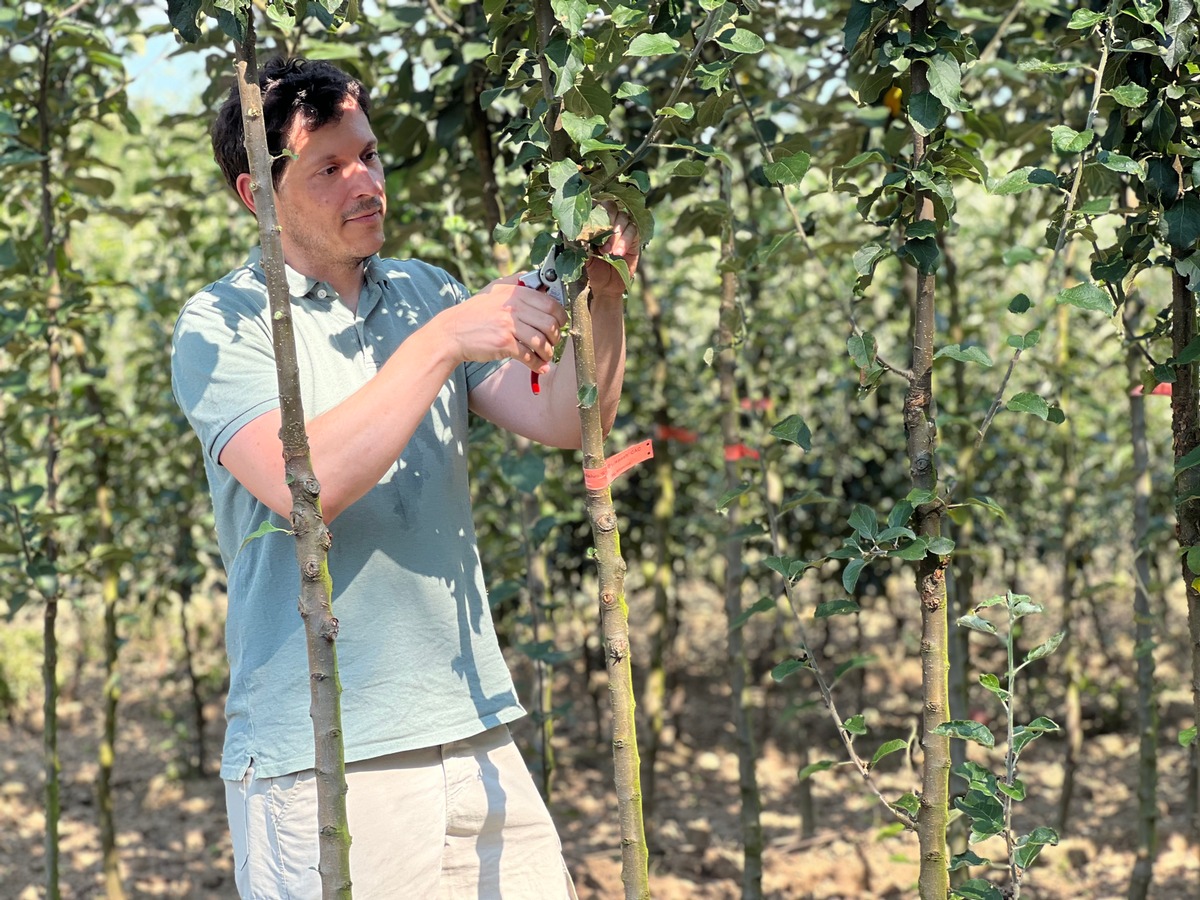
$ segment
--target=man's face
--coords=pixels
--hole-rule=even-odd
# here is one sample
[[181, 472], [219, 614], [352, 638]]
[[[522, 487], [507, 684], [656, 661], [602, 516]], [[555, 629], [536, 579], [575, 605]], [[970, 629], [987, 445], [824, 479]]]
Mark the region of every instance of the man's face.
[[287, 146], [297, 155], [287, 164], [275, 195], [286, 260], [294, 268], [312, 277], [325, 278], [327, 270], [353, 267], [379, 250], [383, 242], [383, 222], [386, 206], [383, 169], [369, 120], [352, 97], [344, 100], [342, 119], [313, 131], [294, 126]]

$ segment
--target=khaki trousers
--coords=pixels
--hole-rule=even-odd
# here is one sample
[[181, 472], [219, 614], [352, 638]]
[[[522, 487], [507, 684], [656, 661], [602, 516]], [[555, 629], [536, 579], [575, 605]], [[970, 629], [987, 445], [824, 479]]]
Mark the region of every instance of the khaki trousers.
[[[351, 837], [351, 877], [355, 900], [576, 900], [576, 893], [564, 864], [557, 832], [506, 726], [499, 726], [464, 741], [347, 764], [347, 805]], [[243, 900], [319, 900], [316, 779], [312, 770], [273, 778], [256, 778], [252, 765], [242, 782], [226, 782], [226, 799], [233, 845], [237, 889]]]

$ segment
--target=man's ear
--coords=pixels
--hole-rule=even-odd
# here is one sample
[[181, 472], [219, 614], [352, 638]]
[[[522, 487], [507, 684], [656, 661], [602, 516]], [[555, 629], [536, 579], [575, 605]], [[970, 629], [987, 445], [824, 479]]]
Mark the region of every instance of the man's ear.
[[256, 214], [256, 208], [255, 201], [251, 187], [252, 181], [251, 176], [247, 173], [243, 173], [238, 176], [236, 184], [237, 193], [239, 197], [252, 214]]

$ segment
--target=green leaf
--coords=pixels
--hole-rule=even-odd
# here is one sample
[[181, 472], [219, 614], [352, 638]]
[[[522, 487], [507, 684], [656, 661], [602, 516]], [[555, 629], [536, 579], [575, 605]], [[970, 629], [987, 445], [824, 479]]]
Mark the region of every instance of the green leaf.
[[1018, 838], [1014, 850], [1014, 861], [1019, 868], [1027, 869], [1040, 853], [1044, 846], [1053, 846], [1058, 844], [1059, 836], [1054, 829], [1042, 826], [1035, 829], [1032, 833]]
[[1026, 799], [1027, 792], [1025, 784], [1019, 779], [1014, 779], [1014, 782], [1011, 786], [1002, 782], [997, 782], [997, 787], [999, 791], [1015, 801], [1020, 802]]
[[197, 17], [203, 5], [202, 0], [168, 0], [168, 19], [185, 43], [194, 43], [200, 40], [201, 34], [197, 24]]
[[944, 356], [962, 362], [973, 362], [985, 367], [993, 366], [993, 362], [989, 355], [980, 346], [972, 346], [962, 349], [957, 343], [942, 348], [934, 356], [935, 360]]
[[1015, 170], [997, 180], [993, 180], [988, 187], [991, 194], [998, 196], [1006, 196], [1018, 194], [1038, 186], [1038, 182], [1031, 181], [1031, 174], [1036, 171], [1044, 172], [1047, 170], [1038, 170], [1031, 166], [1026, 166]]
[[923, 136], [928, 136], [941, 124], [947, 110], [931, 91], [923, 91], [910, 97], [908, 104], [909, 120], [914, 130]]
[[1195, 448], [1176, 463], [1174, 473], [1176, 475], [1199, 464], [1200, 464], [1200, 447]]
[[1190, 747], [1196, 740], [1198, 732], [1197, 725], [1184, 729], [1179, 733], [1178, 740], [1181, 747], [1186, 748]]
[[1010, 335], [1006, 342], [1009, 346], [1019, 350], [1027, 350], [1037, 345], [1040, 340], [1041, 332], [1035, 329], [1028, 332], [1024, 335]]
[[729, 627], [730, 632], [743, 627], [748, 620], [755, 615], [761, 612], [768, 612], [776, 610], [776, 602], [773, 597], [765, 596], [759, 599], [755, 604], [739, 613]]
[[854, 735], [864, 735], [868, 732], [865, 723], [865, 716], [861, 714], [857, 714], [847, 719], [843, 722], [843, 729], [847, 734]]
[[1091, 129], [1079, 132], [1065, 125], [1059, 125], [1051, 128], [1052, 145], [1057, 152], [1068, 154], [1080, 153], [1089, 146], [1095, 135]]
[[927, 548], [929, 553], [939, 556], [946, 556], [953, 552], [956, 543], [951, 539], [943, 536], [938, 536], [929, 539]]
[[822, 619], [840, 615], [856, 614], [861, 611], [860, 606], [852, 600], [848, 599], [837, 600], [819, 603], [814, 614], [814, 619]]
[[1029, 663], [1049, 655], [1055, 651], [1061, 644], [1065, 636], [1065, 632], [1058, 632], [1041, 644], [1032, 649], [1026, 657], [1025, 663]]
[[727, 29], [716, 35], [714, 39], [717, 44], [731, 52], [744, 54], [751, 53], [759, 53], [763, 51], [766, 45], [762, 38], [750, 31], [739, 28]]
[[811, 158], [808, 153], [800, 151], [764, 165], [763, 172], [769, 183], [780, 185], [789, 185], [799, 183], [809, 169]]
[[593, 407], [597, 401], [598, 397], [598, 387], [594, 384], [586, 384], [579, 387], [577, 395], [579, 409], [589, 409]]
[[1190, 250], [1200, 238], [1200, 199], [1191, 194], [1182, 198], [1169, 209], [1162, 213], [1162, 227], [1166, 241], [1176, 250], [1185, 251]]
[[989, 865], [991, 861], [988, 859], [980, 857], [972, 850], [968, 850], [963, 853], [953, 856], [949, 867], [949, 871], [955, 871], [960, 868], [985, 865]]
[[616, 96], [619, 99], [630, 99], [642, 106], [647, 106], [650, 99], [649, 89], [644, 85], [636, 84], [629, 82], [625, 82], [617, 89]]
[[752, 486], [750, 482], [742, 482], [737, 487], [727, 491], [726, 493], [722, 495], [715, 509], [718, 512], [723, 510], [729, 506], [734, 500], [744, 495], [750, 490]]
[[1036, 416], [1043, 420], [1047, 420], [1049, 409], [1048, 403], [1041, 397], [1029, 392], [1020, 392], [1012, 397], [1007, 404], [1007, 408], [1014, 411], [1023, 412]]
[[797, 671], [809, 667], [808, 661], [795, 658], [791, 658], [779, 664], [772, 669], [771, 676], [775, 682], [780, 683]]
[[1112, 316], [1114, 309], [1113, 302], [1109, 294], [1091, 282], [1086, 282], [1061, 291], [1056, 297], [1056, 303], [1060, 305], [1067, 304], [1086, 310], [1100, 311]]
[[928, 58], [928, 81], [930, 93], [939, 100], [946, 109], [952, 111], [964, 111], [970, 107], [961, 101], [961, 69], [958, 60], [947, 51]]
[[908, 238], [897, 252], [897, 256], [911, 262], [918, 270], [922, 274], [928, 275], [936, 272], [941, 260], [941, 251], [935, 239], [931, 238], [922, 238], [916, 239]]
[[1039, 717], [1026, 725], [1014, 727], [1011, 742], [1011, 748], [1014, 755], [1019, 755], [1029, 743], [1046, 733], [1056, 733], [1061, 731], [1060, 727], [1047, 717]]
[[989, 673], [984, 673], [979, 676], [979, 681], [981, 685], [1003, 701], [1007, 702], [1011, 697], [1011, 693], [1001, 686], [999, 679], [995, 674]]
[[981, 879], [972, 879], [952, 889], [951, 896], [965, 900], [1004, 900], [1004, 895], [994, 886], [985, 880]]
[[985, 619], [973, 614], [961, 616], [957, 621], [957, 625], [993, 635], [997, 633], [995, 626]]
[[565, 238], [570, 241], [577, 239], [592, 212], [593, 204], [589, 184], [579, 175], [578, 164], [570, 160], [563, 160], [551, 164], [548, 173], [549, 180], [554, 190], [551, 206], [555, 218]]
[[966, 501], [966, 506], [983, 506], [983, 509], [988, 510], [993, 515], [1007, 522], [1008, 520], [1008, 514], [1004, 510], [1002, 506], [989, 497], [968, 497]]
[[1109, 95], [1120, 105], [1129, 108], [1140, 108], [1147, 102], [1149, 95], [1147, 88], [1131, 83], [1125, 83], [1109, 91]]
[[874, 539], [878, 531], [878, 522], [876, 514], [872, 508], [862, 504], [858, 504], [854, 508], [848, 520], [848, 524], [860, 535], [869, 539]]
[[988, 728], [981, 723], [968, 720], [952, 720], [941, 724], [933, 729], [934, 733], [977, 743], [989, 749], [995, 746], [995, 737]]
[[908, 492], [904, 499], [917, 506], [932, 502], [936, 499], [936, 493], [925, 489], [914, 488]]
[[907, 813], [911, 819], [915, 820], [919, 814], [920, 806], [919, 798], [913, 792], [907, 792], [891, 804], [892, 807], [899, 809]]
[[879, 747], [868, 764], [867, 769], [872, 771], [883, 758], [908, 746], [908, 742], [901, 739], [894, 739], [885, 743]]
[[835, 764], [833, 760], [823, 760], [805, 765], [798, 773], [797, 780], [802, 781], [810, 777], [815, 774], [831, 769]]
[[672, 53], [679, 48], [679, 42], [665, 34], [657, 33], [640, 33], [632, 40], [625, 52], [625, 56], [638, 57], [645, 57], [661, 55]]
[[1143, 165], [1130, 157], [1102, 150], [1095, 157], [1097, 163], [1110, 170], [1119, 173], [1133, 175], [1141, 179], [1145, 179], [1146, 173]]
[[903, 559], [907, 561], [918, 561], [922, 559], [927, 555], [928, 549], [928, 541], [924, 538], [916, 538], [909, 543], [888, 552], [888, 556]]
[[859, 369], [866, 369], [874, 362], [877, 351], [877, 345], [874, 337], [870, 332], [865, 332], [861, 335], [852, 335], [847, 341], [847, 348], [849, 355]]
[[689, 121], [695, 116], [695, 110], [692, 104], [685, 102], [681, 102], [672, 106], [660, 108], [655, 115], [680, 118], [685, 121]]
[[771, 428], [770, 434], [778, 439], [793, 443], [799, 446], [806, 452], [811, 451], [811, 432], [801, 415], [792, 414]]
[[598, 137], [605, 130], [606, 122], [603, 116], [595, 115], [586, 117], [563, 111], [561, 115], [561, 121], [564, 129], [573, 142], [580, 144], [586, 140]]
[[1074, 30], [1089, 30], [1105, 20], [1106, 17], [1104, 13], [1095, 11], [1088, 9], [1077, 9], [1072, 15], [1067, 27]]
[[268, 520], [264, 520], [257, 529], [248, 535], [243, 541], [239, 547], [239, 552], [246, 547], [249, 543], [266, 535], [272, 533], [294, 534], [290, 530], [277, 527]]
[[860, 558], [849, 560], [843, 572], [842, 579], [843, 586], [847, 593], [853, 593], [858, 580], [862, 571], [866, 565], [866, 561]]

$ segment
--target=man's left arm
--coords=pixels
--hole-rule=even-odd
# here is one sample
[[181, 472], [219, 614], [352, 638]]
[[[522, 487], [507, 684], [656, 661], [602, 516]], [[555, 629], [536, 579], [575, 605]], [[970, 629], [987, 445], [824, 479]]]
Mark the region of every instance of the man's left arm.
[[[541, 393], [533, 394], [527, 367], [508, 364], [470, 392], [470, 405], [472, 410], [500, 427], [548, 446], [578, 450], [581, 443], [578, 389], [575, 368], [574, 341], [568, 341], [559, 362], [540, 378]], [[625, 362], [624, 305], [624, 281], [616, 270], [603, 259], [595, 258], [586, 263], [595, 354], [598, 400], [604, 433], [608, 434], [615, 420], [621, 392]], [[636, 229], [623, 213], [614, 218], [614, 233], [602, 250], [610, 255], [623, 258], [631, 274], [635, 272], [640, 252], [640, 239]]]

